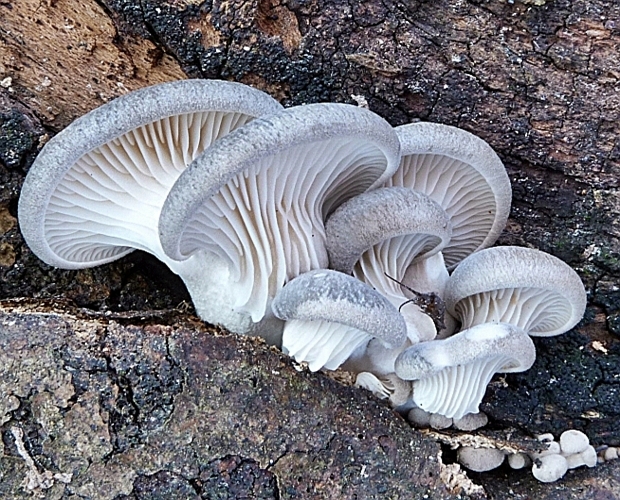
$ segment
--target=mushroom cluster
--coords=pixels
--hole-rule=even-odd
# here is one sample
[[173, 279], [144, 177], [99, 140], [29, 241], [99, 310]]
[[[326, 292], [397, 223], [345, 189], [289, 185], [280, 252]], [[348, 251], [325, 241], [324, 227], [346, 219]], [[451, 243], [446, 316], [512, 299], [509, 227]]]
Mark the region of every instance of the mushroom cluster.
[[244, 85], [219, 81], [189, 80], [158, 85], [123, 96], [81, 117], [46, 144], [27, 175], [19, 201], [19, 218], [23, 236], [33, 252], [50, 265], [71, 269], [95, 266], [120, 258], [136, 248], [154, 254], [184, 280], [200, 318], [238, 333], [261, 335], [313, 370], [342, 368], [356, 372], [358, 383], [399, 406], [458, 421], [477, 410], [493, 374], [524, 371], [534, 363], [535, 351], [531, 336], [553, 336], [573, 328], [584, 314], [586, 295], [578, 274], [557, 258], [536, 250], [517, 247], [492, 247], [506, 223], [511, 205], [511, 186], [502, 162], [487, 143], [468, 132], [442, 124], [416, 123], [394, 128], [370, 110], [344, 104], [312, 104], [284, 109], [268, 95]]
[[590, 444], [588, 436], [579, 430], [570, 429], [561, 434], [559, 441], [555, 441], [553, 434], [543, 434], [536, 437], [546, 448], [539, 452], [510, 452], [492, 447], [481, 447], [463, 446], [458, 448], [457, 459], [467, 469], [478, 472], [485, 472], [499, 467], [506, 457], [510, 467], [514, 469], [523, 469], [530, 466], [534, 477], [541, 482], [555, 482], [564, 476], [568, 470], [584, 466], [593, 467], [599, 462], [617, 459], [617, 450], [612, 447], [604, 447], [598, 454], [594, 447]]

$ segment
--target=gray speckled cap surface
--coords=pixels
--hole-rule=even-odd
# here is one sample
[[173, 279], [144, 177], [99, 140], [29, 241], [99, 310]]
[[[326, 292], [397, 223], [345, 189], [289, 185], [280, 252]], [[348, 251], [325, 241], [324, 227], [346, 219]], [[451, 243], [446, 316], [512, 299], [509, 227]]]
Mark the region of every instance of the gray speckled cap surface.
[[[451, 314], [457, 315], [455, 308], [459, 301], [470, 296], [503, 289], [538, 289], [542, 294], [547, 291], [550, 297], [562, 297], [565, 307], [562, 309], [569, 312], [558, 329], [529, 332], [531, 335], [548, 336], [559, 334], [575, 326], [583, 316], [587, 300], [585, 289], [577, 273], [563, 261], [547, 253], [531, 248], [511, 246], [504, 246], [487, 249], [474, 253], [466, 259], [454, 270], [447, 284], [445, 298], [447, 308]], [[554, 314], [549, 309], [547, 314]]]
[[279, 319], [289, 320], [293, 319], [311, 321], [324, 320], [347, 325], [363, 331], [381, 340], [390, 347], [398, 347], [406, 340], [406, 325], [403, 318], [395, 307], [386, 299], [372, 288], [355, 278], [333, 270], [315, 270], [303, 274], [287, 283], [272, 302], [272, 310]]
[[[25, 180], [19, 201], [18, 211], [21, 230], [27, 243], [36, 255], [50, 265], [67, 267], [67, 262], [57, 257], [47, 244], [44, 233], [45, 215], [51, 195], [66, 173], [81, 156], [134, 129], [160, 119], [180, 114], [205, 111], [228, 111], [256, 116], [275, 112], [282, 109], [281, 105], [267, 94], [242, 84], [215, 80], [183, 80], [159, 84], [132, 92], [95, 109], [73, 122], [45, 145], [33, 164]], [[70, 267], [90, 267], [104, 262], [76, 263]]]
[[421, 379], [431, 376], [445, 368], [473, 363], [494, 356], [504, 357], [510, 360], [501, 372], [514, 372], [523, 371], [531, 367], [535, 360], [535, 350], [533, 342], [523, 330], [513, 325], [502, 323], [485, 323], [460, 332], [446, 339], [436, 340], [416, 344], [408, 348], [399, 355], [395, 363], [395, 370], [397, 375], [406, 380], [414, 380]]
[[344, 203], [331, 215], [326, 224], [327, 244], [331, 267], [342, 272], [350, 273], [364, 251], [376, 244], [397, 236], [413, 234], [437, 236], [437, 246], [423, 255], [428, 256], [439, 250], [450, 241], [451, 228], [449, 215], [438, 204], [425, 195], [403, 187], [390, 187], [377, 189], [357, 196]]

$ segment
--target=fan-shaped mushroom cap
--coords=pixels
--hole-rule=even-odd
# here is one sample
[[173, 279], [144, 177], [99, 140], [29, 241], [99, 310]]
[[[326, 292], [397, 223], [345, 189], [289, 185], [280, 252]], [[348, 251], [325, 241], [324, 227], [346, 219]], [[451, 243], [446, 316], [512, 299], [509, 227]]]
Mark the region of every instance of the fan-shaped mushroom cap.
[[582, 317], [586, 306], [586, 293], [579, 276], [565, 263], [559, 259], [543, 252], [528, 248], [505, 246], [483, 250], [472, 255], [463, 261], [451, 275], [446, 288], [446, 306], [449, 312], [460, 319], [463, 328], [488, 322], [505, 322], [518, 326], [534, 336], [549, 336], [561, 334], [574, 327]]
[[[399, 141], [387, 122], [367, 110], [343, 104], [313, 104], [289, 109], [255, 121], [221, 139], [202, 155], [181, 175], [169, 194], [160, 217], [160, 237], [164, 251], [171, 259], [184, 260], [198, 252], [211, 255], [212, 265], [228, 276], [228, 285], [232, 301], [201, 301], [200, 296], [211, 296], [217, 293], [206, 277], [192, 294], [197, 311], [204, 320], [222, 324], [220, 317], [223, 310], [233, 310], [258, 322], [267, 311], [270, 302], [286, 281], [307, 271], [328, 267], [324, 223], [329, 214], [348, 199], [382, 183], [398, 167]], [[234, 330], [236, 326], [223, 324]]]
[[[380, 292], [397, 307], [403, 305], [407, 300], [399, 283], [414, 260], [420, 260], [437, 253], [450, 241], [451, 229], [448, 215], [438, 204], [426, 196], [407, 188], [393, 187], [374, 190], [354, 197], [335, 210], [326, 223], [327, 247], [331, 268], [347, 273], [351, 273]], [[413, 305], [401, 309], [407, 323], [410, 339], [415, 342], [434, 338], [436, 331], [431, 319]], [[425, 336], [423, 325], [428, 322], [433, 334]]]
[[402, 265], [390, 270], [386, 265], [396, 266], [398, 259], [407, 259], [408, 263], [417, 258], [423, 258], [437, 252], [450, 241], [451, 231], [449, 217], [439, 205], [428, 197], [407, 188], [394, 187], [377, 189], [354, 197], [336, 209], [326, 223], [327, 246], [331, 268], [350, 274], [365, 252], [377, 245], [386, 242], [398, 247], [390, 251], [391, 258], [380, 259], [385, 273], [402, 271]]
[[335, 369], [347, 359], [355, 349], [364, 344], [374, 337], [379, 339], [388, 346], [395, 347], [403, 343], [406, 338], [406, 327], [402, 317], [389, 301], [367, 285], [352, 277], [333, 270], [316, 270], [303, 274], [287, 283], [278, 294], [272, 303], [272, 309], [276, 317], [286, 321], [283, 334], [282, 349], [299, 362], [306, 361], [313, 372], [321, 368]]
[[406, 380], [414, 380], [413, 402], [426, 411], [458, 419], [469, 413], [477, 413], [487, 385], [496, 372], [517, 372], [526, 370], [531, 367], [535, 359], [535, 349], [532, 341], [526, 332], [515, 326], [503, 323], [497, 324], [487, 323], [462, 331], [446, 339], [429, 341], [414, 345], [404, 350], [395, 362], [395, 371], [398, 376]]
[[195, 157], [217, 139], [259, 115], [275, 112], [283, 108], [276, 101], [264, 93], [241, 84], [220, 81], [187, 80], [160, 84], [130, 93], [92, 111], [74, 122], [47, 143], [33, 164], [25, 180], [19, 202], [20, 226], [26, 242], [36, 255], [50, 265], [72, 269], [90, 267], [112, 261], [136, 249], [149, 251], [170, 265], [160, 246], [157, 230], [158, 217], [166, 195], [180, 174]]
[[453, 230], [451, 241], [443, 251], [447, 266], [452, 267], [476, 250], [493, 244], [505, 226], [510, 211], [511, 197], [510, 182], [502, 162], [486, 142], [470, 133], [457, 128], [439, 124], [419, 122], [397, 127], [396, 131], [401, 141], [402, 158], [399, 169], [386, 185], [407, 187], [423, 193], [439, 203], [450, 216]]

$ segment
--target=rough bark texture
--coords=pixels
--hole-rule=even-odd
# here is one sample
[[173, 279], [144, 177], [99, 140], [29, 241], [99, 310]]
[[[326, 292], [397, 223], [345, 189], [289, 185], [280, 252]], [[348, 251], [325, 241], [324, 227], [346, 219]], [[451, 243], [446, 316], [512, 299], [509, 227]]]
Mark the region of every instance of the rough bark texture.
[[[494, 381], [483, 405], [495, 429], [514, 427], [531, 434], [577, 428], [585, 431], [594, 444], [620, 445], [620, 292], [619, 193], [620, 165], [619, 126], [620, 4], [613, 0], [550, 0], [546, 2], [373, 0], [358, 2], [334, 0], [243, 1], [155, 0], [0, 0], [0, 297], [65, 298], [91, 310], [138, 311], [173, 308], [189, 300], [180, 281], [152, 258], [137, 253], [106, 267], [73, 272], [52, 269], [38, 261], [23, 244], [16, 221], [17, 196], [25, 173], [43, 143], [78, 116], [120, 94], [149, 84], [188, 76], [238, 80], [265, 90], [287, 105], [321, 101], [358, 102], [362, 100], [395, 125], [418, 119], [458, 125], [488, 140], [506, 164], [514, 189], [513, 211], [500, 243], [532, 246], [559, 256], [580, 272], [590, 296], [585, 319], [573, 332], [556, 338], [536, 340], [538, 360], [529, 372]], [[33, 444], [39, 472], [49, 466], [53, 473], [101, 467], [115, 467], [136, 498], [158, 498], [154, 492], [175, 488], [179, 499], [190, 483], [199, 496], [212, 477], [253, 475], [255, 487], [269, 489], [276, 483], [281, 496], [299, 484], [281, 479], [282, 470], [265, 462], [277, 455], [278, 444], [270, 440], [269, 453], [239, 451], [236, 436], [219, 435], [223, 452], [205, 451], [188, 472], [192, 459], [177, 448], [179, 466], [169, 468], [137, 461], [134, 469], [118, 458], [146, 452], [144, 437], [156, 431], [165, 436], [169, 417], [196, 395], [187, 387], [167, 387], [122, 404], [117, 402], [139, 391], [149, 372], [113, 378], [132, 369], [112, 366], [112, 358], [124, 363], [120, 347], [110, 340], [114, 356], [89, 368], [87, 356], [74, 368], [69, 359], [54, 367], [53, 385], [20, 391], [30, 375], [17, 372], [9, 389], [11, 408], [0, 413], [6, 452], [0, 470], [0, 487], [14, 487], [13, 476], [4, 467], [26, 467], [16, 450], [10, 428], [23, 421], [35, 427], [34, 436], [62, 435], [53, 425], [82, 425], [90, 417], [88, 434], [103, 436], [91, 468], [86, 457]], [[539, 486], [515, 472], [502, 481], [500, 475], [475, 477], [487, 485], [489, 497], [502, 498], [502, 489], [538, 488], [535, 498], [557, 498], [557, 486]], [[574, 496], [581, 499], [579, 482], [592, 485], [592, 498], [613, 498], [613, 465], [574, 473]], [[23, 359], [51, 356], [76, 340], [66, 331], [55, 344], [52, 338], [35, 346], [23, 343]], [[152, 367], [174, 370], [174, 356], [152, 347], [133, 351]], [[313, 402], [320, 402], [327, 388], [321, 378], [311, 386]], [[355, 413], [358, 399], [340, 399], [343, 415]], [[307, 457], [303, 453], [286, 455], [294, 471]], [[306, 484], [334, 485], [333, 479], [308, 476]], [[312, 377], [291, 373], [291, 384], [307, 384]], [[233, 357], [230, 370], [241, 370], [249, 361]], [[107, 328], [105, 338], [132, 343]], [[258, 368], [262, 382], [279, 376]], [[260, 362], [272, 353], [255, 345]], [[179, 345], [192, 346], [187, 331]], [[401, 423], [385, 422], [401, 433]], [[391, 492], [400, 487], [385, 480]], [[160, 341], [173, 333], [160, 331]], [[75, 368], [86, 381], [72, 376]], [[53, 488], [66, 488], [58, 479]]]
[[[0, 460], [0, 498], [18, 498], [29, 491], [22, 481], [30, 481], [33, 492], [44, 490], [49, 498], [71, 497], [107, 499], [152, 498], [360, 498], [402, 498], [410, 494], [416, 497], [447, 498], [447, 491], [439, 479], [439, 446], [415, 434], [385, 405], [370, 404], [369, 395], [321, 376], [296, 371], [286, 356], [250, 339], [227, 336], [194, 324], [136, 326], [139, 318], [110, 320], [96, 317], [28, 311], [24, 306], [13, 305], [14, 313], [0, 313], [0, 393], [3, 451]], [[24, 453], [14, 432], [21, 432]]]

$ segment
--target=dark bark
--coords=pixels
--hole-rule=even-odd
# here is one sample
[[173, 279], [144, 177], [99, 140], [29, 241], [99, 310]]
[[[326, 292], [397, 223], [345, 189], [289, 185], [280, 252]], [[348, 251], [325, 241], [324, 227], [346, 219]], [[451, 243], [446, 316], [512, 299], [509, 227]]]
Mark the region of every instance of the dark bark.
[[[559, 256], [580, 272], [590, 296], [585, 319], [573, 332], [556, 338], [536, 340], [538, 359], [531, 371], [493, 383], [483, 405], [496, 429], [515, 427], [531, 434], [575, 428], [584, 430], [595, 444], [620, 445], [617, 421], [620, 416], [620, 252], [618, 219], [620, 166], [619, 130], [620, 4], [611, 0], [562, 0], [542, 2], [464, 1], [288, 1], [108, 0], [78, 2], [74, 0], [6, 0], [0, 5], [0, 297], [64, 298], [94, 310], [149, 310], [171, 308], [188, 299], [180, 282], [152, 258], [138, 253], [106, 267], [75, 272], [57, 271], [39, 262], [24, 245], [15, 220], [18, 189], [34, 156], [46, 139], [84, 112], [128, 90], [165, 80], [186, 76], [231, 79], [255, 85], [289, 105], [321, 101], [355, 102], [362, 95], [373, 109], [395, 125], [418, 119], [458, 125], [488, 140], [505, 163], [513, 183], [514, 201], [510, 221], [500, 243], [532, 246]], [[175, 482], [165, 475], [152, 481]], [[597, 469], [580, 475], [599, 474]]]

